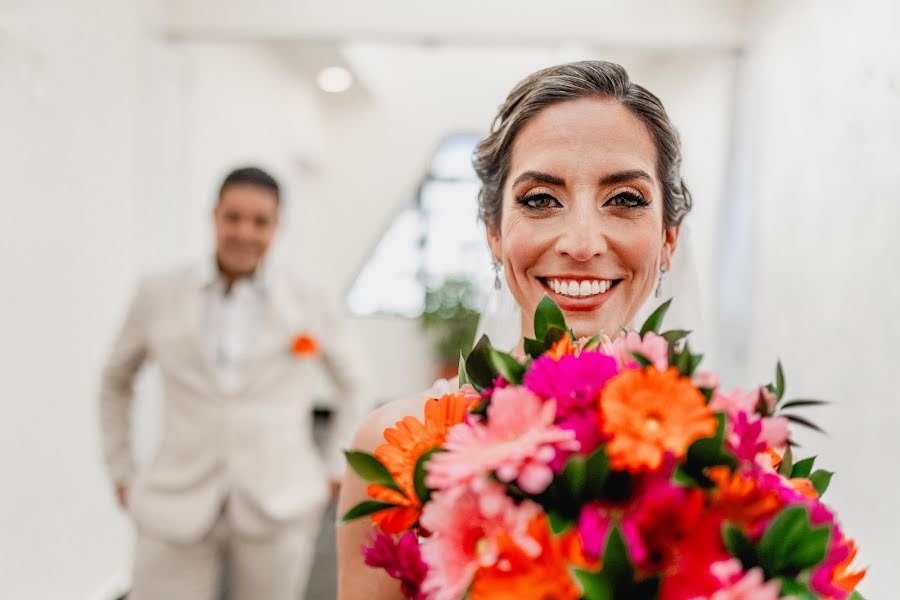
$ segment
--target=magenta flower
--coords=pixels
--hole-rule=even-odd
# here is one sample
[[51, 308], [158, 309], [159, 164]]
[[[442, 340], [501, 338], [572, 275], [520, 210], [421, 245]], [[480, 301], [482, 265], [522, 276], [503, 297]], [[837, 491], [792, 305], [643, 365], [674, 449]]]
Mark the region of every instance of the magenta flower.
[[[577, 355], [564, 355], [558, 361], [546, 355], [534, 361], [524, 380], [524, 385], [541, 398], [556, 400], [556, 423], [560, 428], [574, 432], [581, 453], [590, 454], [601, 444], [602, 437], [596, 422], [596, 399], [605, 384], [618, 373], [614, 358], [595, 351], [587, 351]], [[561, 469], [570, 452], [558, 452], [552, 461], [551, 467], [555, 472]]]
[[400, 581], [401, 585], [401, 591], [408, 600], [426, 600], [421, 588], [428, 570], [426, 564], [422, 561], [417, 536], [411, 530], [396, 540], [391, 536], [379, 531], [371, 545], [362, 547], [365, 564], [372, 567], [384, 569], [389, 576]]
[[559, 450], [578, 450], [574, 432], [554, 426], [556, 407], [553, 401], [544, 402], [524, 387], [510, 386], [495, 391], [484, 422], [474, 421], [459, 424], [450, 429], [443, 447], [445, 451], [435, 455], [428, 463], [427, 485], [433, 489], [446, 489], [466, 484], [475, 479], [494, 472], [502, 482], [516, 482], [526, 493], [537, 494], [543, 492], [552, 481], [553, 472], [549, 465]]
[[755, 462], [756, 455], [768, 448], [780, 448], [786, 444], [789, 435], [787, 418], [781, 417], [761, 417], [757, 410], [761, 402], [768, 412], [771, 395], [762, 388], [746, 391], [739, 388], [728, 392], [716, 392], [709, 405], [711, 410], [725, 413], [728, 418], [726, 436], [729, 444], [740, 459]]

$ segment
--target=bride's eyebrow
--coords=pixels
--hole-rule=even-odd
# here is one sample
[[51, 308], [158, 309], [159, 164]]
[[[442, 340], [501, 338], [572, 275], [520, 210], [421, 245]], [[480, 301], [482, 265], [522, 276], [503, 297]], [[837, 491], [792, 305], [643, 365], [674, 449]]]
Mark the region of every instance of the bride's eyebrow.
[[545, 173], [537, 171], [526, 171], [521, 174], [513, 181], [512, 186], [514, 187], [525, 181], [536, 183], [542, 183], [551, 185], [562, 186], [566, 185], [564, 179]]
[[634, 170], [628, 170], [610, 174], [600, 179], [599, 184], [602, 186], [614, 185], [631, 181], [638, 179], [643, 179], [650, 183], [654, 182], [653, 178], [645, 171], [638, 169]]

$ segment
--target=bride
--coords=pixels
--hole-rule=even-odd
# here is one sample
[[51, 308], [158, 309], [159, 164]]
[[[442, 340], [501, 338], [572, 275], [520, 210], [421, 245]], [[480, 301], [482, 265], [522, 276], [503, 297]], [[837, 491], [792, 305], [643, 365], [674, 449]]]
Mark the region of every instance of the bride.
[[[681, 153], [679, 137], [657, 96], [631, 81], [622, 66], [603, 61], [586, 61], [548, 68], [528, 76], [513, 89], [494, 120], [490, 134], [478, 145], [473, 163], [482, 183], [479, 199], [489, 247], [519, 308], [522, 335], [533, 336], [532, 319], [539, 300], [547, 293], [563, 311], [567, 322], [577, 337], [616, 331], [631, 324], [670, 266], [676, 248], [681, 222], [691, 207], [691, 197], [680, 175]], [[338, 527], [339, 600], [402, 600], [398, 581], [365, 566], [359, 548], [369, 541], [371, 522], [362, 518]], [[356, 434], [352, 447], [370, 452], [383, 443], [382, 432], [407, 415], [421, 416], [424, 397], [439, 395], [430, 390], [418, 396], [392, 402], [369, 415]], [[348, 469], [343, 482], [338, 514], [366, 499], [366, 484]]]

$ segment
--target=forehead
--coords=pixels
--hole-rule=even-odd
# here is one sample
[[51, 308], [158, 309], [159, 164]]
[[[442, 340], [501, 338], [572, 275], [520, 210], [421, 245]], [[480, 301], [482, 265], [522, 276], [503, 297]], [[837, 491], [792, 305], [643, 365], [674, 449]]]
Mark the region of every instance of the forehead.
[[278, 199], [272, 191], [259, 185], [239, 183], [228, 185], [223, 191], [219, 203], [222, 208], [227, 210], [259, 212], [264, 211], [269, 212], [278, 209]]
[[552, 105], [543, 109], [524, 126], [513, 143], [509, 181], [514, 180], [517, 173], [532, 170], [547, 172], [569, 180], [582, 176], [597, 179], [609, 174], [625, 170], [642, 169], [656, 178], [656, 150], [649, 132], [643, 122], [618, 101], [596, 98], [582, 98]]

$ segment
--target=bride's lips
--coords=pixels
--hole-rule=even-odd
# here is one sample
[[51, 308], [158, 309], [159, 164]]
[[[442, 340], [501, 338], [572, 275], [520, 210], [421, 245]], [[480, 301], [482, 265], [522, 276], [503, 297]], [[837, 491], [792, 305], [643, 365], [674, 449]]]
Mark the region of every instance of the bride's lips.
[[[618, 285], [623, 279], [605, 279], [594, 276], [578, 275], [554, 275], [552, 276], [536, 277], [548, 294], [563, 311], [592, 311], [603, 305], [611, 295], [615, 293]], [[573, 282], [579, 284], [580, 288], [586, 281], [593, 289], [584, 291], [588, 295], [578, 296], [557, 292], [555, 288], [560, 287], [564, 284], [570, 286]], [[598, 293], [591, 293], [599, 287], [607, 289]]]

